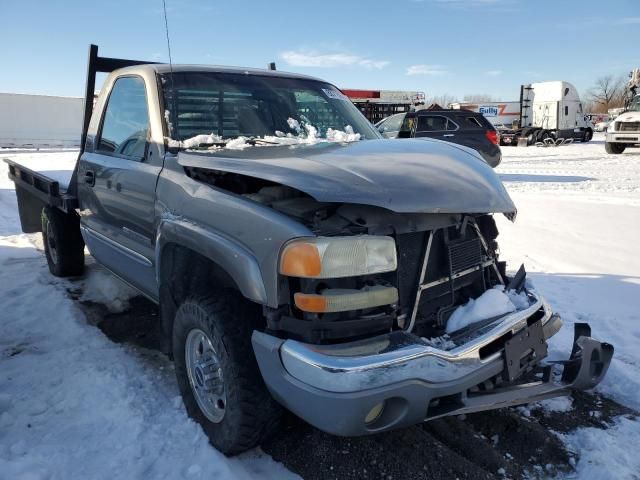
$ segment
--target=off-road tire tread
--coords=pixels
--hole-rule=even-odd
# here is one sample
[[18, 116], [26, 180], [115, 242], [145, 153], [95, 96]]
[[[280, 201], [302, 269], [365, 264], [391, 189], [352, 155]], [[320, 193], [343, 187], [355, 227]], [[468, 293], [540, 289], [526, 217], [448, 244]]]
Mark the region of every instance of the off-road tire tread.
[[[174, 357], [179, 386], [189, 414], [200, 423], [214, 446], [227, 455], [234, 455], [255, 447], [274, 432], [280, 422], [281, 408], [270, 395], [260, 373], [253, 350], [251, 339], [255, 319], [261, 314], [258, 306], [251, 304], [234, 291], [226, 290], [219, 294], [193, 296], [186, 299], [178, 309], [174, 323], [173, 334]], [[201, 413], [189, 386], [184, 357], [184, 342], [189, 329], [182, 323], [184, 314], [192, 315], [208, 327], [212, 342], [216, 342], [215, 337], [219, 338], [224, 346], [227, 357], [221, 359], [227, 397], [227, 406], [232, 408], [230, 399], [236, 397], [235, 405], [238, 418], [231, 418], [228, 409], [220, 425], [212, 423]], [[225, 435], [220, 426], [227, 421], [231, 421], [232, 437]], [[228, 373], [230, 367], [235, 374], [230, 379]]]
[[[84, 270], [85, 261], [84, 250], [85, 245], [80, 230], [79, 218], [73, 214], [67, 214], [56, 208], [49, 206], [45, 206], [41, 212], [42, 232], [45, 254], [50, 272], [57, 277], [63, 277], [78, 276], [82, 274]], [[47, 239], [47, 224], [50, 223], [54, 234], [56, 238], [58, 261], [54, 263], [50, 254]]]

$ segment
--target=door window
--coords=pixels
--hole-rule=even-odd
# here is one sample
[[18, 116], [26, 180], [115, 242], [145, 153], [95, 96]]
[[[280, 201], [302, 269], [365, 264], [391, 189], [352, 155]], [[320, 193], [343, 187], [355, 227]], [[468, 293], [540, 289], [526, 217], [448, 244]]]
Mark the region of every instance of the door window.
[[428, 115], [423, 115], [418, 117], [416, 131], [420, 132], [429, 131], [443, 131], [447, 129], [447, 118], [442, 116]]
[[102, 128], [98, 145], [98, 151], [135, 160], [142, 160], [145, 153], [149, 129], [149, 118], [144, 81], [138, 77], [123, 77], [117, 79], [111, 91], [103, 120]]
[[380, 124], [378, 128], [381, 133], [399, 131], [404, 119], [405, 114], [398, 114], [387, 118]]
[[480, 122], [477, 118], [473, 117], [466, 117], [466, 122], [474, 127], [477, 127], [482, 128], [482, 126]]
[[417, 132], [449, 131], [454, 131], [459, 129], [458, 125], [451, 120], [443, 116], [435, 115], [424, 115], [418, 117], [418, 121], [416, 129]]

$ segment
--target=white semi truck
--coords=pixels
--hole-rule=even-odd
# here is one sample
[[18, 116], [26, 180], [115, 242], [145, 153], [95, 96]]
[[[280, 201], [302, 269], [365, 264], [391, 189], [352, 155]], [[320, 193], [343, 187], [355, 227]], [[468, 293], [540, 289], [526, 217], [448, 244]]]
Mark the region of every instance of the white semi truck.
[[518, 138], [526, 138], [528, 145], [543, 142], [547, 139], [572, 139], [586, 142], [592, 139], [593, 133], [592, 125], [585, 113], [576, 88], [568, 82], [562, 81], [551, 81], [522, 85], [519, 101], [472, 103], [452, 103], [450, 108], [464, 108], [481, 113], [487, 117], [501, 134], [501, 144], [508, 144], [517, 143]]
[[83, 98], [9, 93], [0, 93], [0, 148], [79, 147], [80, 128], [83, 112]]
[[640, 145], [640, 69], [636, 69], [631, 72], [628, 87], [628, 96], [624, 110], [609, 124], [606, 136], [605, 149], [608, 154], [618, 154], [623, 153], [626, 148]]

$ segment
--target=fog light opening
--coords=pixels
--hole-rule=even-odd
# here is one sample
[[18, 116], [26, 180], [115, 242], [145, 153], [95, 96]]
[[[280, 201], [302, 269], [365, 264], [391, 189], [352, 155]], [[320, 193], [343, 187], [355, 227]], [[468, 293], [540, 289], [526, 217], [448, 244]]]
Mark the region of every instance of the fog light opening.
[[379, 419], [384, 409], [384, 402], [379, 402], [381, 403], [376, 404], [368, 413], [365, 417], [365, 424], [369, 425]]

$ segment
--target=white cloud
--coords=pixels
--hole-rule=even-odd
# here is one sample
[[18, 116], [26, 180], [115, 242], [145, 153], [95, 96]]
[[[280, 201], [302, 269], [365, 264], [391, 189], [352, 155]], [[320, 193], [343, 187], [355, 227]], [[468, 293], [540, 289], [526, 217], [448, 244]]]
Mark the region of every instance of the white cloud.
[[280, 56], [288, 65], [306, 67], [322, 67], [327, 68], [345, 66], [358, 66], [371, 69], [381, 69], [389, 65], [388, 61], [373, 59], [347, 53], [319, 53], [315, 51], [302, 50], [296, 51], [285, 51]]
[[623, 25], [631, 25], [640, 24], [640, 17], [626, 17], [628, 18], [623, 18], [618, 20], [617, 23]]
[[415, 65], [412, 65], [407, 68], [406, 75], [430, 75], [428, 76], [442, 75], [448, 73], [446, 69], [442, 66], [438, 65], [432, 65], [419, 64]]
[[508, 3], [507, 0], [432, 0], [437, 4], [453, 6], [487, 6], [496, 5], [504, 3]]
[[498, 76], [503, 74], [503, 71], [501, 70], [490, 70], [485, 72], [485, 75], [490, 76]]
[[509, 10], [516, 0], [410, 0], [411, 2], [425, 4], [426, 2], [445, 8], [459, 9], [472, 8], [490, 8], [494, 9], [497, 8], [504, 9], [509, 8]]

